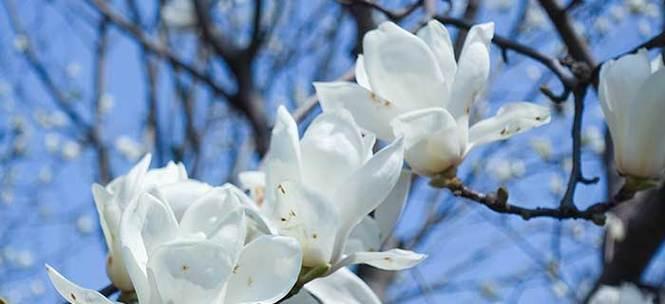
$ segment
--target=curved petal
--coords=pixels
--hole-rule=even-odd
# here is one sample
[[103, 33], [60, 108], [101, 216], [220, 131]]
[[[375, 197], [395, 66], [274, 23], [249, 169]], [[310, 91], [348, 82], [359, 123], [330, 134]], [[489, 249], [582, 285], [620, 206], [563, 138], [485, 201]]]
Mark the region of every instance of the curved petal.
[[379, 252], [357, 252], [346, 257], [337, 264], [333, 266], [332, 271], [348, 265], [357, 264], [366, 264], [384, 270], [401, 270], [413, 267], [423, 261], [427, 256], [423, 254], [416, 253], [408, 250], [404, 250], [395, 248], [387, 251]]
[[197, 241], [183, 240], [158, 246], [150, 257], [148, 267], [154, 275], [154, 286], [158, 291], [163, 303], [217, 303], [223, 295], [224, 287], [232, 271], [233, 263], [226, 248], [211, 241]]
[[274, 223], [281, 235], [293, 237], [299, 241], [303, 252], [303, 265], [313, 267], [328, 264], [333, 250], [333, 246], [338, 225], [338, 215], [334, 205], [323, 197], [292, 182], [285, 182], [278, 185], [276, 212], [273, 218]]
[[[116, 218], [111, 218], [110, 215], [107, 215], [107, 206], [112, 203], [113, 197], [111, 193], [102, 186], [96, 183], [93, 183], [92, 188], [93, 198], [97, 209], [101, 227], [106, 241], [107, 247], [109, 251], [113, 250], [113, 244], [117, 239], [117, 235], [114, 236], [113, 233], [112, 228], [117, 229], [118, 225], [117, 223], [112, 226], [109, 225], [108, 221], [113, 220], [119, 222], [120, 220], [120, 213]], [[107, 216], [109, 217], [107, 220]]]
[[155, 186], [163, 185], [187, 180], [188, 176], [185, 168], [182, 163], [175, 163], [171, 161], [164, 167], [150, 170], [146, 173], [144, 183], [144, 188], [147, 189], [151, 188]]
[[266, 202], [264, 202], [264, 207], [270, 213], [274, 207], [277, 185], [285, 181], [301, 182], [301, 155], [297, 125], [284, 106], [279, 106], [275, 126], [273, 127], [269, 154], [268, 152], [266, 163]]
[[[345, 246], [346, 241], [354, 226], [358, 224], [361, 220], [379, 205], [387, 196], [395, 185], [399, 177], [403, 163], [403, 151], [404, 147], [401, 137], [376, 154], [350, 177], [338, 190], [335, 197], [340, 223], [335, 242], [333, 257], [331, 261], [334, 262], [339, 259]], [[367, 190], [372, 188], [372, 192]]]
[[365, 149], [360, 130], [353, 120], [350, 113], [343, 109], [332, 112], [325, 112], [316, 117], [306, 131], [300, 143], [302, 154], [302, 181], [308, 189], [313, 190], [327, 197], [331, 196], [336, 188], [352, 174], [365, 160]]
[[173, 239], [176, 237], [178, 228], [176, 219], [169, 207], [150, 194], [145, 193], [138, 199], [133, 201], [127, 208], [123, 214], [120, 228], [120, 239], [123, 249], [123, 253], [122, 257], [126, 266], [135, 288], [141, 302], [149, 303], [148, 300], [150, 288], [148, 286], [146, 266], [148, 262], [148, 258], [157, 246]]
[[188, 234], [203, 234], [208, 239], [213, 241], [217, 244], [224, 246], [233, 254], [232, 259], [235, 260], [240, 253], [245, 241], [246, 232], [245, 213], [237, 198], [221, 186], [212, 190], [191, 205], [185, 213], [181, 221], [179, 231], [184, 237]]
[[550, 108], [526, 102], [516, 102], [504, 105], [500, 108], [495, 116], [478, 122], [469, 128], [469, 141], [470, 147], [488, 142], [506, 139], [512, 136], [542, 125], [549, 123], [550, 119]]
[[371, 216], [367, 216], [362, 219], [362, 221], [354, 227], [345, 245], [344, 254], [348, 255], [355, 252], [374, 251], [380, 250], [382, 241], [381, 236], [381, 232], [377, 223]]
[[428, 108], [415, 111], [409, 112], [399, 116], [391, 123], [395, 137], [404, 137], [404, 145], [407, 150], [422, 140], [430, 137], [436, 132], [456, 127], [456, 121], [449, 112], [442, 108]]
[[618, 168], [622, 173], [639, 177], [654, 179], [660, 178], [665, 168], [665, 137], [661, 133], [663, 129], [663, 114], [665, 114], [665, 70], [660, 69], [649, 77], [640, 88], [636, 98], [631, 105], [628, 112], [620, 115], [625, 116], [627, 124], [625, 128], [626, 135], [623, 139], [623, 146], [618, 146], [617, 152], [619, 159]]
[[185, 212], [189, 207], [193, 203], [205, 194], [213, 189], [213, 187], [204, 182], [200, 182], [195, 180], [190, 179], [188, 180], [160, 186], [152, 191], [153, 194], [168, 203], [175, 215], [176, 219], [180, 220]]
[[364, 63], [363, 55], [358, 55], [355, 66], [355, 75], [356, 81], [359, 85], [368, 90], [371, 91], [371, 87], [365, 70]]
[[642, 49], [637, 53], [624, 56], [616, 60], [612, 60], [604, 64], [601, 68], [599, 76], [599, 97], [601, 106], [608, 125], [615, 148], [615, 157], [619, 162], [624, 152], [620, 150], [627, 145], [623, 143], [633, 135], [628, 133], [630, 123], [627, 118], [630, 112], [638, 108], [632, 103], [636, 102], [636, 98], [641, 86], [651, 74], [651, 67], [646, 49]]
[[650, 64], [651, 68], [651, 72], [654, 73], [658, 70], [662, 68], [664, 64], [663, 62], [663, 58], [662, 53], [660, 53], [653, 59], [652, 59]]
[[113, 193], [121, 209], [124, 209], [132, 200], [136, 199], [138, 195], [140, 195], [143, 188], [144, 180], [151, 162], [151, 154], [146, 154], [125, 176], [118, 178], [117, 191]]
[[320, 278], [310, 282], [305, 285], [305, 289], [314, 295], [321, 303], [326, 304], [344, 303], [347, 304], [380, 304], [381, 302], [378, 297], [369, 287], [365, 282], [352, 272], [346, 268], [342, 268], [326, 277]]
[[[259, 206], [242, 191], [230, 183], [226, 183], [220, 187], [225, 189], [229, 194], [237, 199], [244, 210], [245, 216], [251, 220], [247, 222], [249, 230], [255, 230], [251, 233], [270, 234], [275, 234], [276, 230], [265, 217], [261, 214]], [[254, 236], [248, 234], [248, 239], [254, 239]]]
[[494, 33], [494, 23], [484, 23], [472, 27], [469, 31], [459, 58], [457, 70], [451, 94], [450, 102], [447, 107], [448, 111], [456, 118], [469, 113], [470, 108], [477, 97], [481, 94], [485, 87], [489, 76], [490, 66], [490, 56], [489, 49]]
[[356, 84], [348, 82], [315, 82], [314, 86], [321, 105], [324, 112], [331, 112], [343, 108], [351, 112], [356, 122], [363, 128], [375, 133], [378, 138], [385, 140], [392, 140], [393, 136], [390, 126], [390, 121], [404, 111], [397, 105], [382, 98], [362, 87]]
[[448, 31], [445, 26], [436, 20], [430, 20], [426, 26], [417, 31], [417, 36], [425, 42], [431, 49], [436, 59], [440, 70], [448, 86], [449, 91], [451, 89], [457, 69], [457, 65], [454, 54], [453, 45]]
[[466, 126], [457, 123], [453, 117], [445, 110], [441, 108], [432, 108], [407, 113], [396, 118], [392, 123], [394, 134], [404, 136], [407, 149], [405, 155], [406, 162], [418, 175], [431, 176], [440, 173], [461, 162], [466, 145], [466, 139], [460, 130]]
[[80, 287], [67, 279], [50, 266], [46, 265], [48, 275], [53, 285], [61, 296], [66, 299], [69, 303], [76, 304], [113, 304], [114, 302], [108, 299], [95, 290], [87, 289]]
[[367, 33], [363, 38], [364, 64], [372, 91], [385, 99], [409, 110], [414, 110], [428, 107], [445, 106], [448, 93], [448, 86], [440, 70], [435, 56], [425, 42], [392, 22], [383, 22], [378, 28]]
[[381, 234], [381, 244], [391, 235], [395, 225], [404, 208], [408, 195], [411, 183], [411, 172], [403, 169], [397, 182], [397, 183], [388, 196], [376, 209], [374, 213], [374, 218], [377, 224]]
[[298, 242], [292, 238], [276, 236], [262, 236], [248, 244], [242, 252], [240, 258], [233, 268], [232, 275], [228, 283], [225, 303], [274, 303], [285, 296], [296, 283], [300, 270], [302, 255]]

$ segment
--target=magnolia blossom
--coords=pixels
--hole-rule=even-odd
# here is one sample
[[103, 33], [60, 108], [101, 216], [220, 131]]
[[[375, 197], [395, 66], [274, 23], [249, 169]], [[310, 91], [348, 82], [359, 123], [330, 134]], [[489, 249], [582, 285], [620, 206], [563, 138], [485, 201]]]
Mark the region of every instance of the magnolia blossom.
[[[409, 186], [409, 173], [402, 172], [403, 152], [403, 140], [399, 139], [373, 155], [374, 135], [363, 134], [348, 112], [342, 109], [321, 114], [314, 120], [300, 140], [296, 123], [284, 107], [280, 107], [272, 134], [270, 150], [265, 163], [265, 173], [244, 173], [240, 178], [245, 187], [255, 189], [252, 194], [264, 196], [260, 209], [281, 234], [298, 238], [303, 251], [303, 265], [306, 269], [319, 271], [318, 276], [324, 276], [349, 264], [364, 263], [383, 269], [396, 270], [412, 267], [423, 259], [423, 255], [404, 250], [394, 249], [384, 252], [376, 252], [394, 224], [401, 211]], [[374, 217], [370, 218], [367, 214], [376, 209]]]
[[458, 61], [456, 63], [449, 33], [438, 21], [431, 21], [419, 31], [416, 36], [389, 22], [382, 23], [378, 29], [369, 32], [363, 39], [364, 54], [359, 56], [356, 63], [356, 83], [344, 82], [314, 83], [324, 112], [334, 111], [340, 108], [348, 109], [361, 127], [376, 133], [378, 138], [389, 141], [396, 137], [403, 137], [406, 150], [405, 159], [416, 173], [427, 176], [435, 176], [456, 168], [470, 150], [477, 145], [503, 139], [549, 122], [550, 116], [548, 108], [525, 102], [509, 103], [500, 108], [496, 116], [480, 121], [469, 128], [469, 112], [473, 103], [482, 92], [487, 84], [490, 66], [489, 49], [494, 30], [493, 23], [479, 24], [470, 29]]
[[[248, 239], [248, 219], [245, 215], [249, 207], [239, 190], [228, 185], [213, 189], [197, 200], [186, 210], [179, 223], [170, 205], [161, 199], [149, 193], [144, 193], [137, 199], [130, 202], [122, 216], [120, 236], [123, 256], [140, 304], [195, 303], [275, 303], [284, 297], [294, 285], [299, 275], [302, 257], [298, 242], [292, 238], [265, 234]], [[70, 302], [83, 304], [114, 303], [95, 291], [81, 288], [63, 277], [47, 265], [49, 275], [58, 292]]]
[[113, 284], [121, 290], [130, 291], [134, 289], [129, 278], [121, 252], [119, 237], [120, 231], [120, 220], [123, 212], [130, 203], [135, 200], [144, 192], [150, 192], [169, 204], [178, 219], [182, 217], [185, 210], [194, 200], [212, 189], [210, 185], [188, 178], [184, 165], [171, 162], [163, 168], [148, 170], [151, 158], [148, 154], [124, 176], [117, 177], [105, 187], [98, 184], [91, 186], [100, 221], [101, 226], [109, 252], [107, 263], [107, 272]]
[[599, 79], [599, 96], [601, 105], [614, 145], [615, 164], [617, 169], [621, 174], [641, 179], [657, 179], [661, 177], [665, 168], [665, 137], [662, 133], [662, 115], [665, 111], [665, 69], [660, 68], [660, 63], [651, 64], [646, 50], [642, 49], [637, 53], [624, 56], [616, 60], [612, 60], [604, 64], [601, 69]]

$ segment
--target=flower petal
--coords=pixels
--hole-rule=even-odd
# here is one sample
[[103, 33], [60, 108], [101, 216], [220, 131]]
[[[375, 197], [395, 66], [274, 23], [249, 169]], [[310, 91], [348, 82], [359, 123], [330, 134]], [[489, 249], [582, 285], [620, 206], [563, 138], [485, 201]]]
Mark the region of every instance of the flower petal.
[[426, 43], [414, 35], [391, 22], [383, 22], [378, 28], [367, 33], [363, 38], [364, 64], [372, 91], [383, 98], [409, 110], [414, 110], [428, 107], [445, 106], [448, 95], [447, 85], [434, 55]]
[[380, 304], [381, 302], [378, 297], [369, 287], [365, 282], [352, 272], [346, 268], [341, 268], [328, 276], [314, 280], [305, 285], [305, 289], [315, 296], [320, 302], [318, 303], [329, 304], [341, 303], [350, 304]]
[[123, 210], [132, 200], [136, 199], [143, 189], [144, 180], [151, 162], [151, 154], [146, 154], [126, 175], [117, 179], [117, 192], [112, 193], [114, 194], [117, 203]]
[[[333, 257], [331, 261], [334, 262], [340, 257], [345, 246], [346, 241], [354, 226], [358, 224], [367, 215], [379, 205], [388, 195], [398, 180], [403, 163], [403, 140], [399, 138], [376, 154], [351, 176], [339, 189], [335, 197], [340, 223], [335, 242]], [[372, 192], [367, 190], [372, 188]]]
[[279, 106], [275, 126], [273, 127], [269, 154], [268, 152], [266, 163], [266, 202], [264, 202], [264, 208], [270, 212], [274, 208], [275, 198], [275, 193], [277, 190], [277, 185], [285, 181], [301, 182], [301, 155], [299, 142], [298, 129], [296, 123], [286, 109], [282, 106]]
[[214, 188], [206, 183], [190, 179], [188, 180], [160, 186], [152, 191], [154, 195], [169, 204], [175, 215], [176, 219], [180, 220], [185, 212], [189, 207], [194, 202], [205, 194]]
[[248, 244], [242, 252], [240, 258], [233, 268], [232, 275], [228, 283], [225, 303], [275, 303], [286, 295], [296, 283], [300, 270], [302, 259], [302, 254], [298, 242], [292, 238], [276, 236], [262, 236]]
[[233, 262], [226, 248], [211, 241], [198, 241], [184, 240], [169, 243], [158, 246], [150, 257], [148, 267], [154, 275], [154, 286], [158, 291], [163, 303], [218, 303], [223, 295], [224, 287], [232, 271]]
[[122, 255], [124, 262], [140, 301], [144, 303], [149, 303], [150, 290], [147, 279], [147, 271], [146, 266], [148, 262], [148, 258], [153, 250], [159, 245], [175, 238], [177, 234], [177, 222], [172, 212], [166, 203], [164, 203], [148, 193], [144, 193], [139, 199], [135, 200], [126, 208], [121, 220], [120, 239], [123, 248]]
[[636, 98], [630, 106], [628, 112], [619, 115], [626, 116], [625, 135], [622, 142], [623, 146], [617, 146], [618, 168], [622, 173], [639, 177], [654, 179], [660, 178], [665, 168], [665, 136], [659, 133], [663, 130], [662, 118], [665, 113], [665, 70], [661, 69], [649, 76], [640, 88]]
[[437, 60], [440, 71], [441, 71], [450, 91], [454, 80], [457, 69], [457, 65], [454, 54], [453, 45], [447, 28], [437, 20], [430, 20], [426, 26], [417, 31], [417, 36], [425, 42], [429, 46]]
[[411, 172], [403, 169], [397, 182], [397, 183], [388, 196], [376, 209], [374, 213], [374, 218], [377, 224], [381, 234], [381, 244], [391, 235], [395, 225], [404, 208], [408, 195], [411, 183]]
[[376, 251], [380, 250], [382, 241], [381, 236], [381, 232], [377, 223], [371, 216], [367, 216], [362, 219], [362, 221], [354, 227], [345, 245], [344, 253], [346, 255], [361, 251]]
[[375, 133], [378, 138], [385, 140], [393, 140], [393, 135], [390, 126], [390, 121], [404, 110], [397, 105], [381, 98], [375, 94], [360, 86], [354, 83], [346, 82], [315, 82], [314, 86], [324, 112], [331, 112], [343, 108], [351, 112], [356, 122], [363, 128]]
[[80, 287], [67, 279], [50, 266], [46, 265], [48, 275], [52, 283], [60, 295], [70, 303], [75, 304], [113, 304], [114, 302], [108, 299], [95, 290], [87, 289]]
[[316, 117], [306, 131], [300, 143], [302, 154], [302, 172], [303, 182], [308, 189], [313, 190], [329, 198], [338, 186], [344, 181], [358, 168], [364, 163], [366, 152], [360, 130], [353, 120], [350, 113], [342, 108], [337, 111], [325, 112]]
[[175, 163], [170, 161], [167, 165], [161, 168], [152, 169], [147, 172], [145, 178], [144, 183], [144, 188], [147, 189], [157, 186], [162, 185], [188, 180], [188, 176], [185, 168], [182, 163]]
[[445, 110], [441, 108], [430, 108], [402, 114], [391, 123], [396, 136], [404, 136], [406, 149], [405, 160], [418, 175], [431, 176], [440, 173], [461, 162], [466, 145], [466, 139], [460, 130], [466, 126], [462, 123], [458, 124], [452, 116]]
[[245, 241], [246, 227], [244, 210], [237, 198], [229, 192], [228, 188], [217, 187], [206, 194], [191, 205], [186, 211], [180, 223], [180, 232], [185, 238], [187, 234], [203, 234], [208, 239], [213, 241], [217, 244], [224, 246], [233, 254], [232, 259], [235, 260], [240, 253]]
[[403, 137], [405, 148], [408, 149], [424, 139], [431, 137], [435, 133], [444, 130], [456, 127], [456, 121], [446, 109], [440, 108], [430, 108], [409, 112], [399, 116], [392, 123], [393, 131], [396, 137]]
[[494, 23], [490, 22], [473, 26], [469, 31], [459, 58], [457, 70], [451, 94], [450, 102], [447, 107], [448, 111], [456, 118], [469, 113], [472, 104], [485, 88], [489, 76], [490, 66], [490, 55], [489, 51], [491, 40], [494, 34]]
[[281, 235], [294, 237], [299, 241], [303, 252], [303, 266], [318, 266], [328, 264], [333, 250], [338, 223], [337, 211], [332, 203], [323, 197], [292, 182], [285, 182], [278, 185], [276, 212], [273, 216], [273, 222]]
[[367, 264], [374, 267], [385, 270], [401, 270], [413, 267], [423, 261], [427, 256], [423, 254], [416, 253], [408, 250], [399, 249], [395, 248], [387, 251], [379, 252], [357, 252], [346, 257], [337, 264], [333, 266], [332, 271], [348, 265], [357, 264]]
[[357, 83], [364, 88], [370, 91], [371, 91], [371, 87], [365, 70], [364, 63], [363, 55], [358, 55], [355, 66], [355, 78]]
[[549, 123], [550, 119], [550, 108], [526, 102], [515, 102], [506, 104], [500, 108], [495, 116], [478, 122], [469, 128], [469, 139], [470, 147], [489, 142], [506, 139], [512, 136], [542, 125]]

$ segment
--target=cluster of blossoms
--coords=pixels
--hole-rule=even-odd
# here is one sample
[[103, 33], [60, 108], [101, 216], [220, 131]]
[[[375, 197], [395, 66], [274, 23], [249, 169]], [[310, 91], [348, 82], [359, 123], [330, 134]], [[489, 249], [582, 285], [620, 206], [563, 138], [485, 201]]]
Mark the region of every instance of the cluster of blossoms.
[[[485, 143], [503, 139], [549, 122], [549, 108], [526, 102], [509, 103], [500, 108], [495, 116], [470, 124], [469, 113], [474, 102], [482, 93], [488, 81], [490, 62], [489, 50], [494, 30], [492, 22], [471, 27], [457, 61], [447, 29], [436, 21], [432, 21], [414, 35], [388, 21], [368, 33], [363, 40], [364, 54], [358, 57], [356, 65], [356, 82], [315, 83], [323, 111], [309, 126], [301, 138], [295, 121], [283, 106], [278, 111], [268, 153], [261, 170], [244, 172], [238, 177], [241, 188], [228, 184], [217, 187], [189, 178], [183, 165], [171, 163], [162, 168], [149, 170], [150, 156], [146, 156], [124, 176], [118, 177], [106, 186], [94, 185], [92, 190], [109, 251], [107, 272], [113, 284], [123, 292], [123, 296], [132, 295], [141, 303], [380, 303], [377, 297], [347, 266], [361, 263], [388, 270], [400, 270], [413, 267], [424, 259], [424, 255], [401, 249], [381, 250], [402, 211], [410, 186], [411, 172], [403, 168], [405, 161], [416, 174], [432, 178], [451, 177], [472, 148]], [[599, 89], [612, 134], [617, 144], [617, 163], [621, 173], [648, 179], [656, 178], [663, 170], [664, 143], [642, 139], [649, 134], [630, 131], [644, 124], [656, 131], [656, 120], [643, 119], [647, 115], [641, 107], [622, 106], [634, 100], [644, 103], [658, 103], [663, 95], [663, 70], [652, 73], [645, 52], [603, 66]], [[95, 291], [82, 288], [64, 278], [51, 267], [47, 267], [50, 278], [60, 294], [72, 303], [114, 303]], [[629, 90], [621, 77], [639, 77], [644, 81]], [[632, 159], [634, 151], [651, 151], [655, 154]], [[625, 68], [638, 69], [638, 63], [645, 70], [626, 75]], [[374, 154], [377, 138], [387, 144]]]

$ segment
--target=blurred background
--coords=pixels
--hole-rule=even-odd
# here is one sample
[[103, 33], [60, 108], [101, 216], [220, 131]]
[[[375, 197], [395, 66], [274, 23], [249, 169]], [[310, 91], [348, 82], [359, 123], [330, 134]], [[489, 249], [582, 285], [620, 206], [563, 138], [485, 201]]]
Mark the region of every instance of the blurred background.
[[[299, 119], [302, 131], [320, 110], [313, 95], [312, 81], [353, 80], [353, 66], [363, 34], [388, 18], [375, 7], [352, 0], [159, 0], [147, 1], [125, 0], [0, 0], [0, 297], [11, 303], [61, 303], [48, 281], [43, 266], [47, 262], [84, 287], [99, 289], [109, 284], [105, 271], [105, 247], [90, 189], [92, 182], [105, 183], [127, 171], [144, 153], [153, 153], [153, 168], [171, 160], [183, 162], [192, 176], [214, 185], [235, 181], [238, 172], [256, 168], [266, 149], [276, 108], [284, 104]], [[473, 202], [453, 197], [448, 191], [431, 188], [425, 179], [415, 179], [406, 210], [390, 243], [429, 254], [429, 258], [414, 269], [392, 274], [361, 267], [357, 271], [387, 303], [508, 302], [572, 303], [582, 301], [597, 283], [614, 284], [627, 280], [658, 288], [665, 283], [665, 256], [658, 250], [665, 234], [665, 192], [661, 189], [641, 196], [615, 213], [623, 222], [625, 245], [604, 246], [605, 229], [587, 221], [540, 218], [527, 221], [515, 216], [499, 214]], [[533, 59], [493, 46], [491, 82], [473, 110], [473, 121], [493, 114], [503, 102], [525, 100], [553, 106], [553, 123], [506, 141], [475, 150], [460, 169], [460, 175], [470, 187], [488, 193], [500, 186], [508, 188], [513, 202], [530, 207], [556, 207], [565, 191], [571, 164], [572, 99], [556, 107], [539, 89], [546, 85], [556, 92], [562, 89], [554, 75]], [[623, 53], [663, 31], [664, 2], [647, 0], [587, 1], [472, 0], [466, 1], [376, 0], [376, 4], [394, 13], [402, 27], [414, 31], [432, 15], [446, 16], [473, 23], [495, 21], [497, 34], [530, 46], [555, 58], [562, 58], [568, 51], [541, 4], [551, 2], [565, 10], [575, 31], [597, 63]], [[574, 199], [580, 208], [605, 199], [615, 188], [616, 178], [606, 164], [611, 149], [595, 92], [588, 93], [582, 131], [582, 167], [586, 176], [601, 178], [596, 185], [580, 185]], [[461, 49], [465, 32], [449, 26], [457, 52]], [[619, 257], [606, 264], [602, 259], [609, 254]]]

